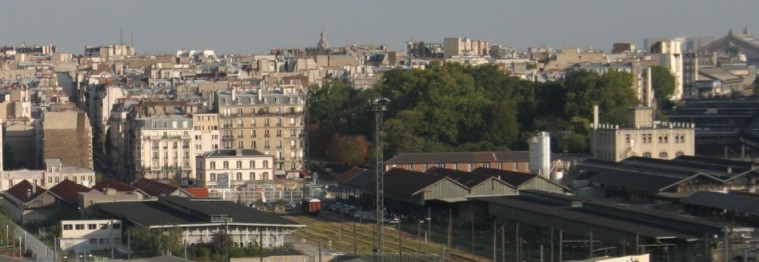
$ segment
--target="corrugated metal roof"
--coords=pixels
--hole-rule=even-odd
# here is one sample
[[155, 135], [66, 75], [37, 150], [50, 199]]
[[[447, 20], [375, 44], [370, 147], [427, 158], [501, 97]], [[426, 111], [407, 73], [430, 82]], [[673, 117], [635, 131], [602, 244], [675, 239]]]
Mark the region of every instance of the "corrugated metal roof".
[[524, 183], [536, 177], [536, 175], [527, 173], [517, 172], [497, 169], [489, 168], [485, 168], [481, 167], [474, 170], [473, 173], [497, 177], [501, 180], [515, 187], [518, 187]]
[[417, 172], [398, 168], [394, 168], [384, 174], [384, 183], [385, 181], [384, 190], [386, 191], [399, 193], [411, 196], [440, 181], [446, 179], [446, 177], [440, 175]]
[[460, 171], [446, 168], [435, 167], [430, 169], [425, 173], [439, 175], [443, 176], [448, 177], [464, 185], [469, 188], [471, 188], [489, 179], [490, 176], [478, 174], [477, 173]]
[[702, 191], [700, 192], [696, 192], [680, 201], [681, 203], [731, 211], [736, 212], [759, 216], [759, 198], [737, 194], [729, 194], [714, 192]]

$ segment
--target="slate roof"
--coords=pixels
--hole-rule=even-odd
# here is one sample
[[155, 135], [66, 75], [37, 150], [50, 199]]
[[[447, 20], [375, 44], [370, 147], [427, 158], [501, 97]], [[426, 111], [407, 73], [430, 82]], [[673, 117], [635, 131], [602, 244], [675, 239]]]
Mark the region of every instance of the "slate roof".
[[398, 164], [421, 163], [458, 163], [501, 162], [509, 161], [520, 162], [527, 162], [529, 159], [529, 151], [500, 151], [498, 152], [492, 151], [490, 152], [438, 152], [416, 153], [402, 153], [386, 161], [385, 164]]
[[99, 182], [91, 188], [104, 193], [106, 188], [110, 188], [114, 189], [119, 192], [132, 192], [138, 189], [139, 188], [108, 178], [104, 178]]
[[[219, 150], [215, 150], [205, 153], [204, 156], [210, 158], [216, 158], [237, 157], [237, 150], [231, 149], [217, 149]], [[266, 156], [266, 154], [264, 154], [256, 150], [252, 149], [243, 149], [241, 150], [242, 156]]]
[[496, 169], [480, 167], [471, 172], [478, 174], [497, 177], [501, 180], [515, 187], [518, 187], [524, 183], [538, 176], [537, 175], [526, 173], [518, 172]]
[[[28, 180], [23, 180], [7, 190], [2, 194], [6, 194], [12, 196], [17, 199], [24, 203], [27, 203], [40, 195], [41, 195], [48, 191], [38, 185], [32, 185]], [[28, 194], [33, 187], [37, 187], [35, 193]]]
[[433, 174], [448, 177], [464, 185], [468, 188], [471, 188], [489, 179], [490, 176], [469, 172], [460, 171], [446, 168], [435, 167], [430, 169], [425, 173], [429, 174]]
[[88, 192], [93, 190], [89, 188], [67, 179], [65, 179], [48, 190], [60, 199], [65, 202], [72, 205], [76, 203], [78, 199], [78, 192]]
[[701, 192], [696, 192], [681, 200], [681, 203], [717, 209], [725, 210], [757, 216], [759, 216], [759, 198], [738, 194], [729, 194], [705, 191], [699, 191]]
[[412, 196], [425, 188], [430, 186], [442, 180], [446, 179], [446, 177], [434, 174], [429, 174], [397, 168], [395, 168], [388, 171], [384, 174], [384, 180], [385, 184], [384, 187], [385, 191], [389, 191]]
[[222, 215], [227, 215], [231, 217], [230, 225], [239, 224], [250, 224], [273, 225], [297, 227], [303, 226], [277, 215], [239, 205], [231, 201], [215, 199], [199, 199], [174, 196], [162, 196], [156, 201], [139, 201], [96, 203], [96, 207], [118, 218], [128, 220], [146, 226], [184, 225], [191, 224], [202, 224], [217, 223], [222, 224], [224, 222], [212, 221], [211, 217]]
[[178, 187], [168, 184], [162, 183], [158, 181], [149, 179], [144, 179], [144, 178], [132, 184], [133, 186], [142, 190], [151, 196], [157, 196], [168, 195], [176, 191]]

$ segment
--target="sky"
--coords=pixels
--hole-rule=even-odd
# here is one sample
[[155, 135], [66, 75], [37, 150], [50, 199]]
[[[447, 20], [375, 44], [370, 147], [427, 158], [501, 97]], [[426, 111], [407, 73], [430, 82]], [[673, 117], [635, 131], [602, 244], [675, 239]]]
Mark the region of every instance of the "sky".
[[523, 50], [531, 46], [549, 45], [558, 48], [576, 47], [610, 50], [613, 42], [632, 42], [641, 47], [646, 37], [712, 36], [718, 38], [726, 35], [729, 29], [740, 31], [745, 27], [759, 31], [759, 20], [756, 15], [759, 5], [758, 0], [626, 0], [459, 0], [336, 0], [332, 1], [310, 0], [246, 0], [242, 1], [212, 0], [96, 0], [38, 1], [4, 0], [0, 4], [0, 45], [27, 44], [55, 44], [60, 51], [81, 54], [86, 44], [98, 45], [119, 43], [121, 38], [127, 44], [133, 42], [138, 54], [173, 53], [180, 49], [211, 49], [219, 53], [244, 54], [262, 54], [273, 48], [299, 48], [315, 46], [323, 28], [332, 47], [354, 44], [375, 44], [398, 50], [403, 49], [405, 42], [413, 40], [442, 43], [443, 38], [457, 36], [486, 40], [493, 44], [502, 44]]

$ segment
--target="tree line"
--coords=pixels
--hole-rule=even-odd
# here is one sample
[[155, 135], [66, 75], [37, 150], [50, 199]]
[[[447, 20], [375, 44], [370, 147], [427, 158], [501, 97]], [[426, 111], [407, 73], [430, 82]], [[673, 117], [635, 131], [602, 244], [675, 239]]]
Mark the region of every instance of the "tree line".
[[[633, 88], [634, 76], [630, 73], [612, 70], [602, 75], [582, 70], [569, 72], [562, 81], [537, 82], [519, 79], [504, 72], [494, 65], [469, 66], [456, 63], [444, 64], [432, 63], [425, 69], [398, 69], [385, 72], [381, 80], [371, 89], [354, 89], [348, 81], [337, 79], [326, 82], [320, 87], [312, 86], [309, 91], [307, 125], [311, 158], [355, 166], [372, 166], [374, 159], [375, 115], [370, 109], [374, 98], [383, 97], [390, 99], [383, 117], [384, 131], [384, 151], [385, 159], [403, 152], [435, 152], [513, 150], [526, 150], [528, 138], [540, 131], [552, 132], [553, 149], [566, 148], [571, 152], [589, 152], [592, 105], [600, 105], [602, 122], [623, 124], [627, 115], [627, 109], [640, 103]], [[670, 81], [668, 70], [654, 70], [654, 88], [657, 93], [670, 94], [675, 85], [655, 80]]]

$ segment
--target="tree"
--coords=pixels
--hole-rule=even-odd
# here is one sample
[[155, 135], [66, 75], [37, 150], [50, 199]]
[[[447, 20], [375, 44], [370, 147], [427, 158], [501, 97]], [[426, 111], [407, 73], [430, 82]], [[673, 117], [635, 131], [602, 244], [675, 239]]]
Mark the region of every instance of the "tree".
[[675, 89], [675, 76], [671, 74], [669, 70], [661, 66], [655, 66], [651, 68], [652, 77], [651, 75], [652, 86], [657, 104], [662, 108], [668, 109], [672, 106], [670, 98], [673, 94]]
[[633, 78], [631, 74], [614, 70], [612, 70], [602, 75], [586, 71], [577, 71], [567, 75], [565, 82], [565, 86], [567, 90], [566, 98], [565, 113], [567, 118], [580, 117], [588, 120], [592, 118], [591, 114], [593, 106], [598, 104], [603, 113], [601, 116], [603, 122], [616, 123], [624, 123], [627, 117], [627, 109], [638, 104], [635, 92], [632, 87], [633, 82]]
[[218, 231], [212, 234], [211, 243], [212, 246], [214, 251], [218, 253], [223, 253], [233, 244], [231, 236], [226, 232], [224, 231]]
[[334, 134], [326, 150], [326, 156], [328, 160], [351, 166], [357, 166], [365, 162], [369, 149], [368, 141], [363, 135], [355, 136], [343, 136], [339, 134]]

